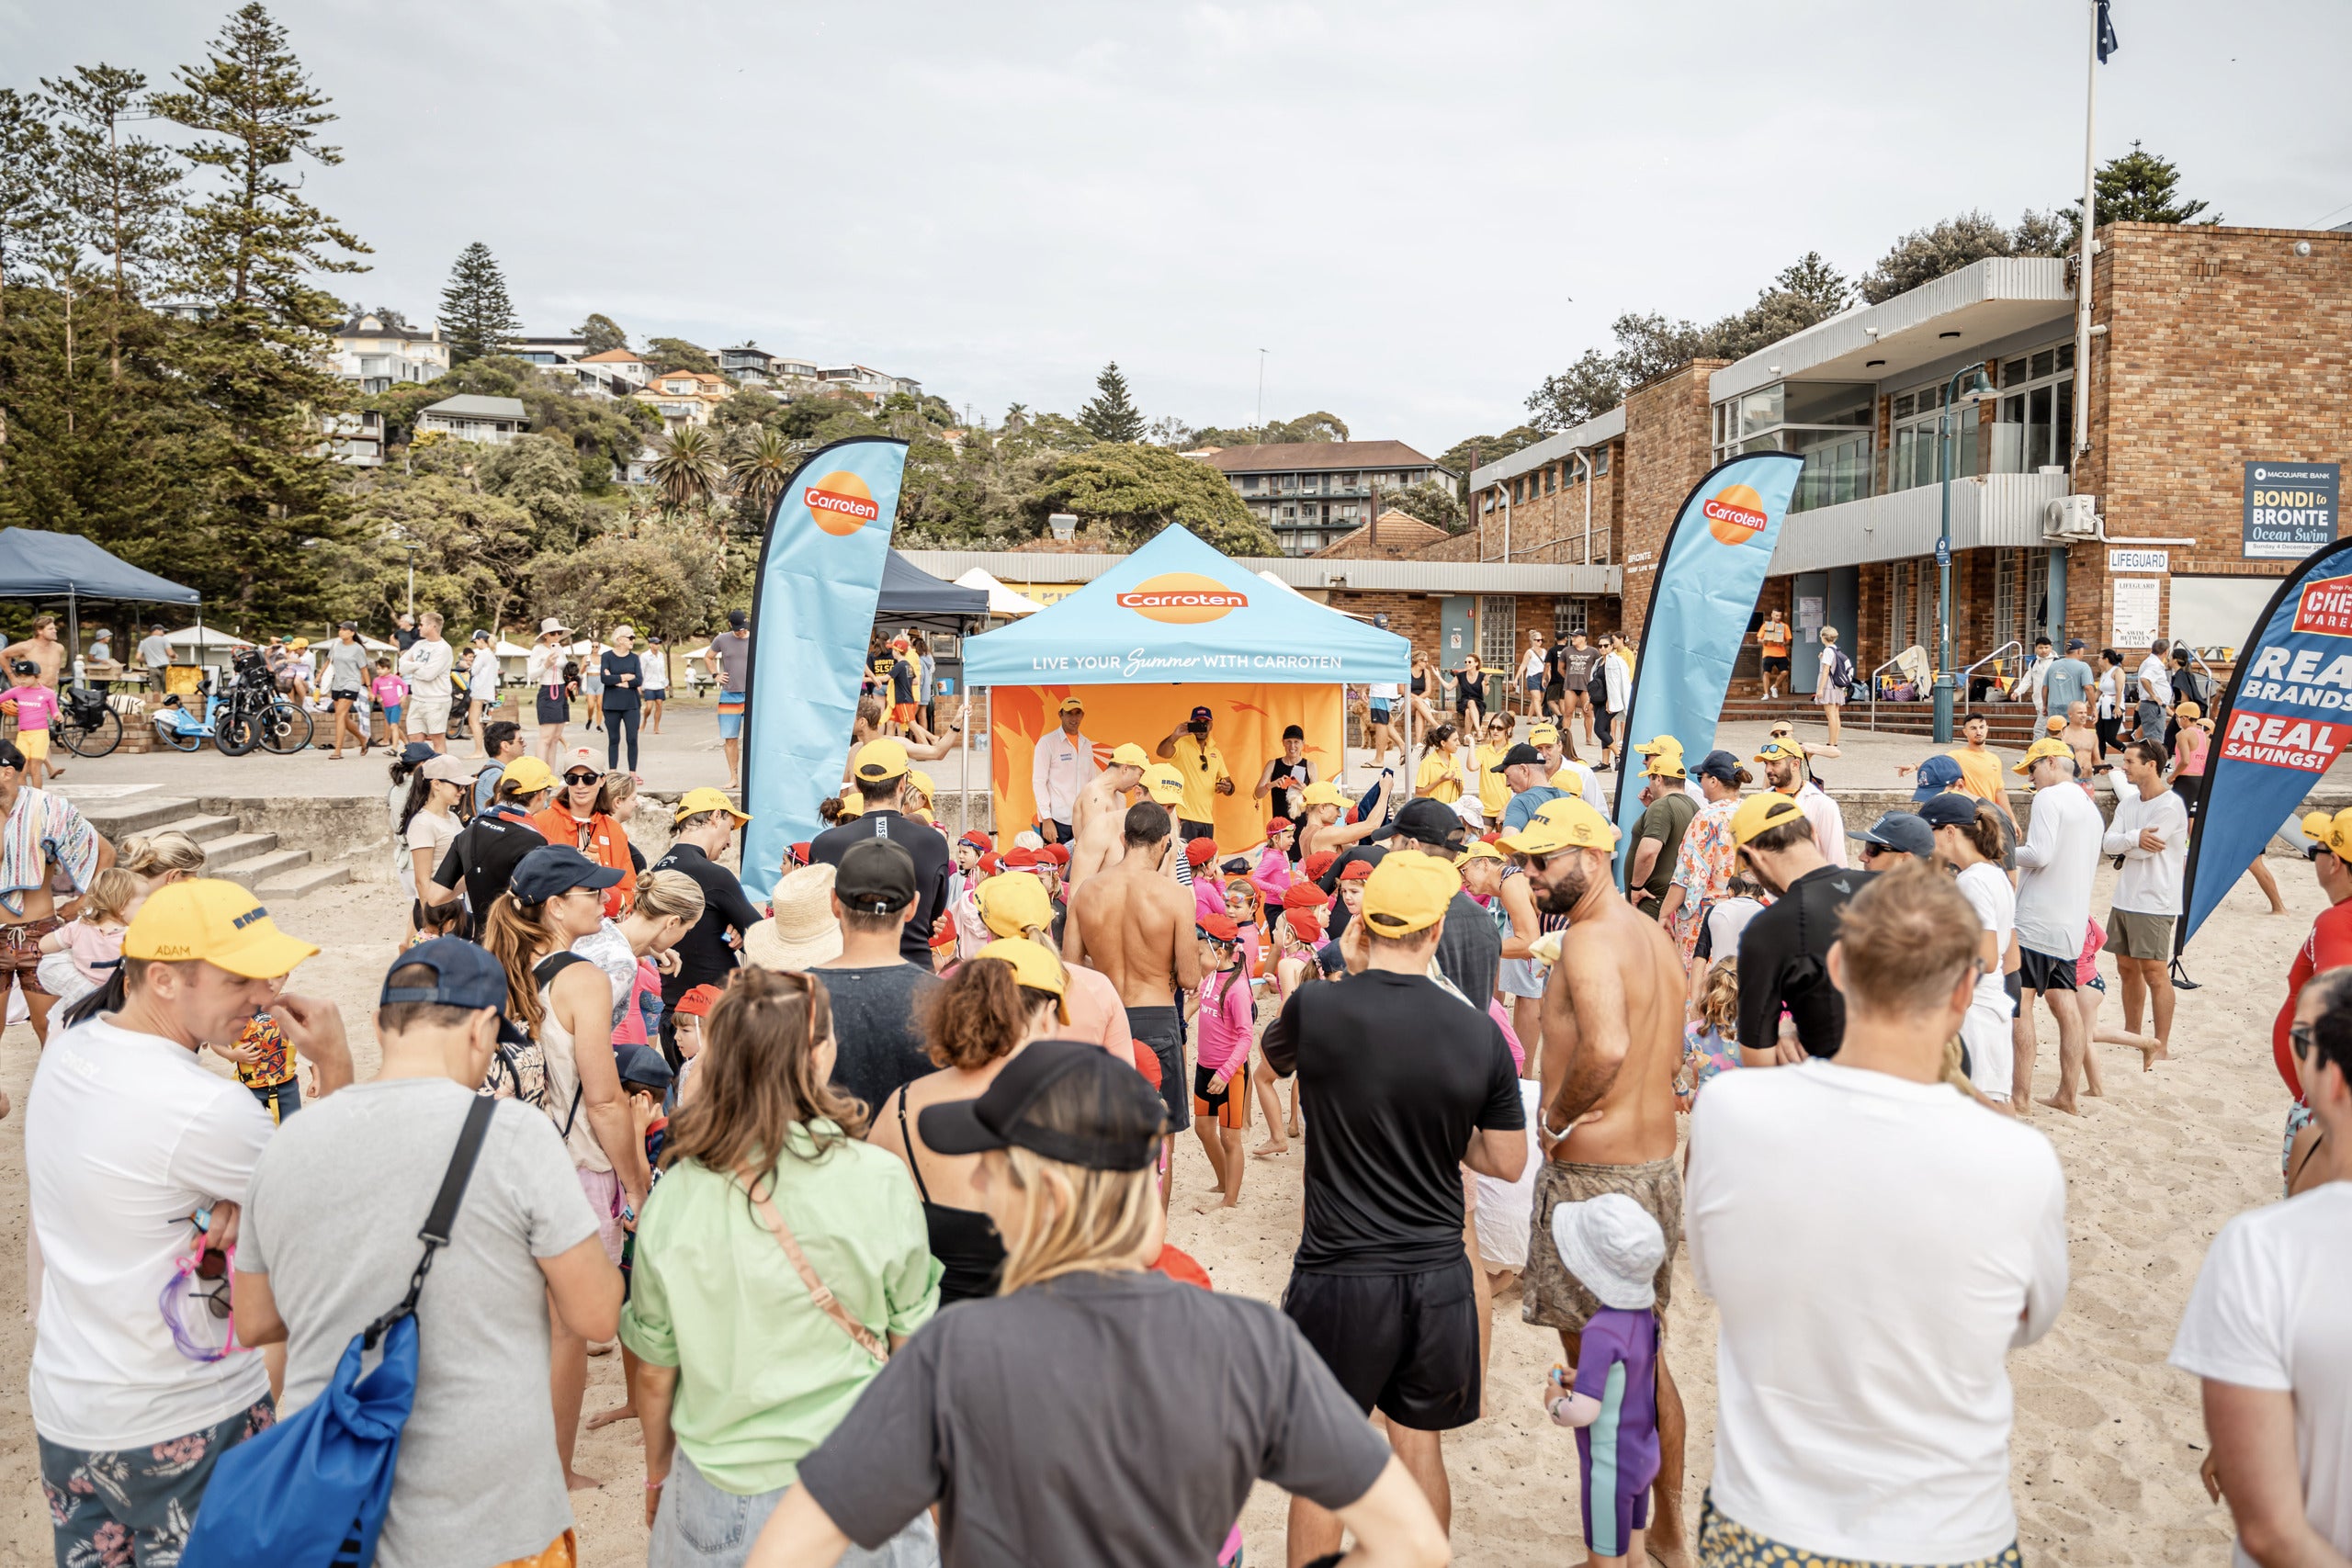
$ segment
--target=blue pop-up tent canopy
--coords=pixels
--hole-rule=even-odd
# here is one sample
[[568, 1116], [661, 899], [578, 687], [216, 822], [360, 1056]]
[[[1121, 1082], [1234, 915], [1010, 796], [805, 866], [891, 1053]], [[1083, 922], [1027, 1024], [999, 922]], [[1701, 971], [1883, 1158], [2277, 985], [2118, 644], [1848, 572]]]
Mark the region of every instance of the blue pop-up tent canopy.
[[1406, 681], [1410, 673], [1408, 639], [1356, 620], [1247, 570], [1180, 525], [1171, 526], [1083, 589], [1021, 622], [966, 640], [965, 679], [971, 688], [1134, 682], [1349, 684]]
[[14, 598], [71, 597], [193, 605], [199, 600], [197, 592], [126, 563], [84, 536], [12, 527], [0, 530], [0, 596]]

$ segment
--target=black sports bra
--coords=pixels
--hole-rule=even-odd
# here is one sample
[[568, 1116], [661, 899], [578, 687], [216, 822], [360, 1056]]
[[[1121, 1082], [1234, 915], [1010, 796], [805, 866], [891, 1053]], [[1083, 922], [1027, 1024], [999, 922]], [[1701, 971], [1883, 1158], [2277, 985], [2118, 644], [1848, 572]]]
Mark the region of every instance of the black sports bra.
[[898, 1118], [908, 1163], [922, 1202], [930, 1250], [944, 1269], [939, 1290], [941, 1304], [995, 1295], [1007, 1251], [990, 1219], [982, 1212], [936, 1203], [930, 1199], [907, 1122], [904, 1088], [899, 1093]]

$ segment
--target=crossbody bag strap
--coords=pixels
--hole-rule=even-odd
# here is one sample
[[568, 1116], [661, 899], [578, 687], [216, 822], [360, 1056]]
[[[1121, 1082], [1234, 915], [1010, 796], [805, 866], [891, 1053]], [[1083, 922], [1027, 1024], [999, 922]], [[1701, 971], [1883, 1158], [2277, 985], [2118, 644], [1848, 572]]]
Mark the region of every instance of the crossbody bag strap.
[[747, 1168], [739, 1167], [736, 1175], [763, 1223], [780, 1246], [817, 1306], [877, 1362], [887, 1362], [890, 1354], [887, 1343], [856, 1319], [820, 1278], [771, 1199]]
[[479, 1095], [471, 1100], [455, 1148], [435, 1197], [418, 1235], [425, 1246], [402, 1301], [365, 1330], [365, 1346], [373, 1350], [383, 1333], [402, 1317], [413, 1315], [436, 1250], [448, 1243], [462, 1200], [496, 1107], [496, 1099]]

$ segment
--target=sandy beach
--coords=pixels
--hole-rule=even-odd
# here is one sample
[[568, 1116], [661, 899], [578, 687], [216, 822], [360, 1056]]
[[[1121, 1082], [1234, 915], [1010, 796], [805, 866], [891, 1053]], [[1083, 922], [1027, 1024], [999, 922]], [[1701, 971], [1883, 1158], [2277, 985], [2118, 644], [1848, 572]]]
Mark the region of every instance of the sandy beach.
[[[2163, 1363], [2203, 1253], [2224, 1220], [2278, 1196], [2279, 1133], [2287, 1099], [2269, 1059], [2268, 1032], [2291, 951], [2324, 902], [2306, 870], [2278, 861], [2291, 914], [2273, 918], [2249, 882], [2235, 888], [2193, 944], [2188, 969], [2204, 986], [2181, 997], [2171, 1061], [2144, 1075], [2132, 1050], [2104, 1048], [2107, 1095], [2078, 1120], [2041, 1110], [2031, 1123], [2054, 1142], [2067, 1173], [2072, 1284], [2064, 1313], [2048, 1338], [2010, 1359], [2018, 1408], [2012, 1464], [2022, 1548], [2029, 1560], [2088, 1564], [2204, 1563], [2222, 1560], [2230, 1541], [2225, 1510], [2208, 1502], [2196, 1477], [2204, 1441], [2194, 1382]], [[1577, 1561], [1574, 1441], [1536, 1409], [1539, 1382], [1560, 1350], [1554, 1336], [1519, 1322], [1515, 1292], [1498, 1303], [1487, 1417], [1448, 1440], [1457, 1562], [1499, 1565]], [[1251, 1162], [1238, 1211], [1200, 1215], [1209, 1172], [1195, 1138], [1180, 1140], [1170, 1237], [1208, 1267], [1219, 1290], [1278, 1300], [1300, 1220], [1300, 1154]], [[400, 915], [398, 895], [378, 883], [289, 907], [282, 924], [325, 950], [296, 976], [297, 989], [337, 999], [351, 1021], [363, 1078], [375, 1069], [368, 1017]], [[21, 1267], [0, 1267], [0, 1363], [14, 1369], [0, 1397], [0, 1564], [33, 1564], [51, 1560], [23, 1374], [31, 1348]], [[573, 1496], [587, 1568], [633, 1568], [644, 1561], [640, 1449], [633, 1422], [582, 1436], [578, 1467], [608, 1484]], [[1691, 1418], [1686, 1514], [1693, 1525], [1710, 1462], [1714, 1408], [1713, 1308], [1697, 1291], [1679, 1263], [1667, 1349]], [[0, 1081], [15, 1108], [0, 1127], [0, 1256], [22, 1258], [26, 1219], [22, 1110], [38, 1055], [29, 1029], [18, 1024], [0, 1035]], [[1282, 1562], [1283, 1495], [1261, 1485], [1244, 1516], [1250, 1562]], [[592, 1359], [588, 1410], [618, 1400], [618, 1357]], [[2044, 1016], [2038, 1092], [2054, 1083], [2055, 1033]], [[2095, 909], [2103, 915], [2112, 872], [2104, 872]]]

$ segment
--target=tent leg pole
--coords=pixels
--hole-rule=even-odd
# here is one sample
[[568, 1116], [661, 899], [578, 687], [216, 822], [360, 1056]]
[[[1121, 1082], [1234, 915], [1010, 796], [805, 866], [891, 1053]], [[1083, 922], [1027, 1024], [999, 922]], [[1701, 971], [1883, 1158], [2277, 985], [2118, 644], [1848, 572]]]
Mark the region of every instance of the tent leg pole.
[[989, 753], [986, 759], [990, 768], [991, 778], [984, 791], [984, 796], [991, 807], [991, 826], [989, 829], [992, 841], [1000, 841], [999, 828], [993, 810], [993, 688], [987, 688], [983, 694], [984, 721], [988, 728], [986, 732], [989, 738]]
[[1413, 798], [1415, 773], [1412, 764], [1413, 722], [1414, 716], [1411, 689], [1408, 682], [1404, 689], [1404, 705], [1403, 756], [1399, 759], [1403, 780], [1402, 798], [1408, 799]]
[[973, 830], [969, 796], [970, 731], [971, 724], [971, 689], [967, 682], [960, 694], [962, 706], [960, 726], [959, 798], [960, 833]]

